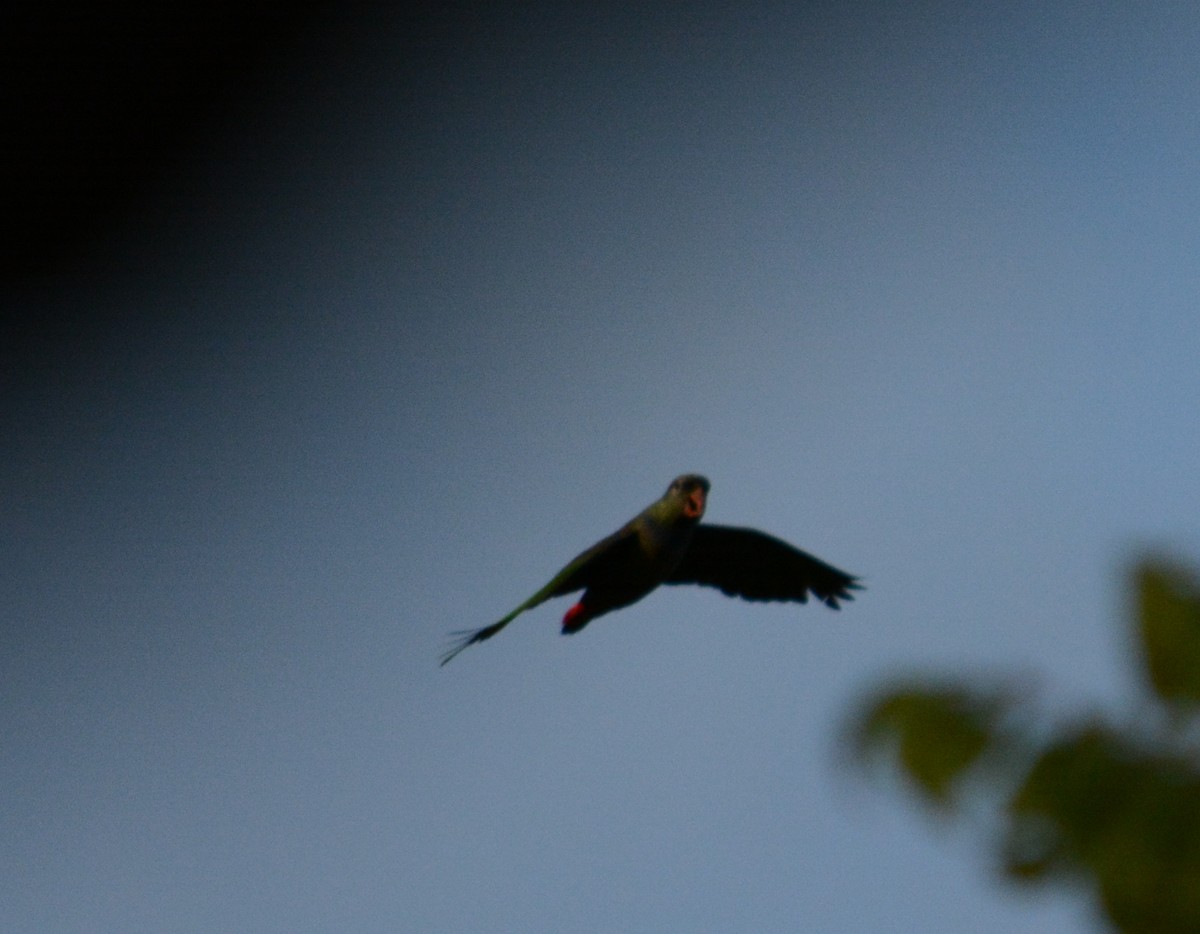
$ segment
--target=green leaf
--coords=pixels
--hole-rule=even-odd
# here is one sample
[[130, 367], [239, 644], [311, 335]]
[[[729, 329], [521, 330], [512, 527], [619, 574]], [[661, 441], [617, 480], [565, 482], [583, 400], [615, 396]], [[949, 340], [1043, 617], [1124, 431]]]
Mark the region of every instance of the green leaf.
[[972, 794], [1004, 803], [993, 826], [1003, 828], [1001, 856], [1007, 877], [1023, 882], [1038, 881], [1085, 890], [1108, 921], [1124, 934], [1200, 932], [1200, 756], [1191, 727], [1200, 726], [1200, 604], [1197, 578], [1167, 564], [1145, 562], [1135, 577], [1137, 616], [1130, 628], [1139, 635], [1141, 670], [1154, 696], [1166, 705], [1176, 728], [1163, 730], [1161, 717], [1146, 717], [1145, 704], [1135, 706], [1119, 728], [1100, 712], [1077, 717], [1055, 729], [1012, 699], [1020, 694], [986, 693], [967, 677], [957, 683], [914, 682], [877, 693], [856, 720], [855, 748], [861, 759], [881, 751], [929, 802], [946, 809], [956, 802], [970, 773]]
[[1200, 593], [1193, 579], [1181, 571], [1161, 563], [1145, 563], [1137, 570], [1138, 618], [1139, 632], [1146, 674], [1153, 691], [1167, 704], [1193, 711], [1200, 703]]
[[1110, 728], [1095, 724], [1069, 733], [1045, 749], [1010, 802], [1005, 864], [1010, 876], [1024, 880], [1052, 877], [1089, 878], [1096, 884], [1106, 913], [1122, 931], [1200, 931], [1200, 776], [1187, 758], [1146, 745]]
[[867, 705], [855, 722], [852, 741], [855, 750], [862, 759], [882, 750], [895, 756], [899, 767], [931, 803], [940, 806], [951, 806], [961, 778], [997, 738], [997, 721], [1009, 705], [996, 694], [985, 695], [954, 687], [928, 688], [918, 686], [883, 692]]

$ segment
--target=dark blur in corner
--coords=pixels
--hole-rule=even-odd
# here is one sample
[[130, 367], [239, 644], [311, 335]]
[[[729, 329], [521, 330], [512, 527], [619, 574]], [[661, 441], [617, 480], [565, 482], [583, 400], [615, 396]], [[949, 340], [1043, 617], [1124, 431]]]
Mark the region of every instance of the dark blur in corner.
[[334, 4], [203, 3], [186, 1], [172, 4], [105, 3], [21, 5], [5, 17], [0, 62], [5, 134], [0, 181], [4, 214], [13, 241], [2, 269], [5, 282], [51, 277], [73, 266], [94, 244], [140, 209], [152, 185], [187, 162], [188, 152], [208, 135], [221, 132], [240, 96], [294, 58]]
[[[81, 353], [93, 357], [112, 341], [145, 330], [139, 316], [150, 312], [94, 301], [124, 243], [153, 242], [189, 229], [206, 209], [203, 192], [224, 188], [221, 153], [236, 151], [240, 140], [270, 125], [274, 112], [305, 106], [304, 94], [355, 55], [381, 15], [391, 17], [383, 4], [340, 4], [327, 0], [279, 4], [256, 0], [182, 0], [176, 3], [51, 3], [15, 5], [0, 23], [0, 211], [8, 235], [0, 260], [0, 306], [5, 312], [0, 331], [0, 385], [8, 395]], [[420, 43], [420, 13], [406, 13], [415, 27], [399, 34]], [[199, 176], [209, 183], [201, 189], [188, 180]], [[397, 46], [394, 55], [403, 60], [410, 51]]]

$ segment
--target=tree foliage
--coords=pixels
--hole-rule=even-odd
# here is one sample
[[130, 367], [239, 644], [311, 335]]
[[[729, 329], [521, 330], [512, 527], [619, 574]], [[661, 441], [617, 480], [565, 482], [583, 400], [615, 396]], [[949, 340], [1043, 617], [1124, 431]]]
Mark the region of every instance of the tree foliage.
[[1094, 894], [1100, 911], [1119, 930], [1129, 932], [1200, 932], [1200, 705], [1200, 587], [1189, 573], [1163, 562], [1146, 562], [1136, 569], [1133, 582], [1136, 595], [1133, 628], [1144, 695], [1121, 723], [1092, 712], [1053, 727], [1017, 690], [981, 687], [977, 678], [936, 682], [921, 680], [880, 689], [865, 700], [850, 724], [850, 743], [860, 764], [883, 762], [893, 766], [922, 799], [944, 813], [962, 816], [966, 797], [985, 802], [1000, 834], [995, 842], [1003, 874], [1020, 883], [1082, 884]]

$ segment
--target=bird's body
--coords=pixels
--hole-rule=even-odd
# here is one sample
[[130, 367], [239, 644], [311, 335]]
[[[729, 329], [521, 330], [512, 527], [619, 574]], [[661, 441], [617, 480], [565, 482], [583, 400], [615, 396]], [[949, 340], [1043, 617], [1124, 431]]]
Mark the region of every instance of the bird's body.
[[664, 495], [617, 531], [574, 558], [541, 589], [495, 624], [465, 634], [442, 659], [443, 665], [468, 646], [489, 639], [520, 614], [551, 598], [583, 590], [582, 598], [568, 610], [562, 621], [563, 634], [575, 633], [596, 617], [636, 602], [662, 584], [693, 583], [717, 587], [726, 594], [752, 600], [787, 600], [805, 603], [810, 591], [835, 610], [839, 599], [852, 600], [851, 590], [860, 588], [857, 579], [767, 534], [753, 530], [701, 524], [710, 485], [707, 479], [694, 473], [675, 478]]

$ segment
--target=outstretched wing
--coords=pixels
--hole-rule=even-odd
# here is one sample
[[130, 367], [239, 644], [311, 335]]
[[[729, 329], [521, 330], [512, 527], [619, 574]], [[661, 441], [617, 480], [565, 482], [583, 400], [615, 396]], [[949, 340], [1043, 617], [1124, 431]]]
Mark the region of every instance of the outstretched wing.
[[554, 597], [565, 595], [585, 588], [598, 578], [603, 578], [628, 560], [628, 551], [638, 547], [636, 530], [632, 522], [615, 533], [598, 542], [577, 556], [561, 570], [541, 589], [497, 622], [477, 630], [463, 630], [451, 634], [456, 639], [439, 664], [444, 665], [469, 646], [487, 640], [499, 632], [520, 614]]
[[831, 608], [839, 609], [839, 600], [853, 600], [852, 590], [861, 589], [858, 579], [774, 537], [753, 529], [701, 524], [697, 527], [689, 548], [681, 562], [666, 580], [666, 584], [697, 584], [716, 587], [726, 594], [754, 601], [789, 601], [806, 602], [810, 592]]

